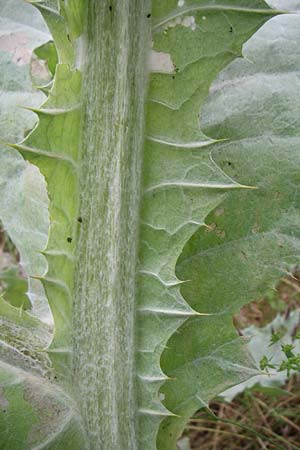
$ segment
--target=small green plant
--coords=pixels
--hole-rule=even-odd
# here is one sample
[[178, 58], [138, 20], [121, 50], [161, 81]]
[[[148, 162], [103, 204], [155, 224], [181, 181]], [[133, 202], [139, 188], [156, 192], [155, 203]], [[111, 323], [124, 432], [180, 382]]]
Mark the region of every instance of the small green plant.
[[[260, 361], [260, 369], [268, 374], [268, 369], [276, 369], [278, 372], [287, 370], [287, 377], [290, 377], [291, 372], [294, 371], [300, 373], [300, 353], [294, 353], [295, 345], [291, 343], [281, 343], [281, 350], [285, 358], [278, 364], [272, 364], [272, 357], [263, 356]], [[270, 346], [276, 343], [280, 342], [284, 334], [281, 329], [281, 331], [273, 332], [271, 336], [270, 342]], [[293, 337], [294, 340], [300, 340], [298, 331]]]
[[272, 368], [273, 369], [277, 368], [273, 365], [275, 364], [271, 364], [271, 359], [273, 358], [269, 358], [265, 355], [261, 358], [260, 365], [261, 370], [266, 370], [267, 374], [268, 373], [268, 369]]

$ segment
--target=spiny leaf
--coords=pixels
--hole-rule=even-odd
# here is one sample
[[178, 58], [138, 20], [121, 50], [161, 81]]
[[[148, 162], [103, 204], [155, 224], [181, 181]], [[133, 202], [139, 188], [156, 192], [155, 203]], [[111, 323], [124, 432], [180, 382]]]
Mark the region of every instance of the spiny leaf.
[[[49, 377], [53, 383], [58, 377], [45, 350], [51, 340], [51, 328], [20, 309], [16, 309], [0, 298], [1, 332], [1, 365], [0, 372], [1, 384], [0, 401], [1, 405], [0, 426], [0, 442], [8, 449], [12, 450], [36, 447], [43, 448], [84, 448], [85, 444], [77, 410], [71, 399], [57, 387], [47, 381]], [[38, 252], [44, 248], [47, 238], [47, 201], [43, 179], [36, 168], [28, 164], [13, 150], [1, 149], [1, 216], [7, 230], [21, 252], [21, 260], [28, 274], [35, 277], [41, 277], [46, 271], [45, 258]], [[6, 16], [2, 21], [2, 39], [3, 49], [0, 60], [8, 68], [14, 65], [13, 73], [21, 76], [15, 78], [6, 70], [1, 71], [8, 76], [2, 79], [2, 105], [6, 107], [1, 113], [1, 121], [3, 125], [2, 141], [11, 142], [22, 139], [24, 134], [34, 125], [32, 112], [25, 110], [15, 111], [15, 106], [25, 104], [34, 108], [41, 102], [44, 95], [33, 93], [29, 77], [29, 66], [32, 50], [37, 46], [49, 40], [49, 34], [37, 30], [39, 13], [30, 6], [11, 1], [9, 7], [5, 1], [0, 13]], [[63, 119], [63, 123], [67, 128], [67, 122], [56, 100], [49, 100], [46, 107], [52, 110], [41, 113], [45, 116], [58, 113]], [[31, 133], [24, 142], [28, 142], [34, 146], [38, 141], [40, 134], [35, 141]], [[62, 68], [60, 74], [66, 75], [62, 88], [67, 89], [68, 72]], [[14, 19], [18, 14], [21, 9], [20, 23], [11, 24], [8, 18]], [[50, 122], [46, 119], [40, 123], [50, 128]], [[21, 39], [28, 46], [19, 49]], [[64, 330], [56, 320], [62, 336]], [[35, 304], [40, 300], [35, 298], [34, 311], [38, 310]], [[23, 301], [20, 295], [16, 302]], [[38, 281], [31, 279], [31, 285]], [[55, 85], [52, 92], [57, 93]], [[19, 220], [16, 215], [16, 210], [20, 216]], [[17, 61], [18, 51], [21, 55]], [[24, 90], [23, 95], [18, 90]], [[32, 26], [28, 26], [27, 19]]]
[[[153, 5], [153, 59], [156, 73], [151, 75], [148, 103], [141, 217], [139, 268], [137, 283], [138, 308], [137, 327], [137, 373], [139, 413], [139, 447], [144, 450], [173, 450], [176, 440], [188, 417], [200, 406], [206, 405], [211, 397], [233, 382], [240, 382], [256, 371], [245, 349], [245, 342], [238, 337], [231, 323], [231, 316], [240, 306], [265, 290], [263, 274], [268, 285], [281, 274], [270, 265], [274, 261], [294, 263], [293, 253], [299, 250], [296, 236], [297, 214], [286, 214], [275, 234], [271, 225], [279, 219], [275, 209], [286, 204], [279, 188], [283, 182], [283, 174], [276, 186], [283, 147], [268, 147], [270, 114], [262, 117], [252, 130], [239, 114], [225, 114], [224, 104], [219, 105], [213, 97], [210, 116], [208, 104], [199, 126], [199, 111], [203, 106], [210, 85], [219, 72], [234, 59], [242, 56], [242, 45], [263, 23], [278, 12], [269, 9], [263, 0], [221, 0], [217, 2], [167, 0], [163, 2], [154, 0]], [[82, 3], [49, 1], [34, 2], [46, 19], [55, 41], [59, 61], [49, 98], [38, 111], [39, 124], [23, 142], [15, 146], [27, 160], [36, 163], [46, 178], [50, 199], [51, 230], [48, 246], [45, 253], [50, 268], [43, 280], [55, 321], [55, 335], [49, 350], [54, 368], [68, 390], [72, 334], [72, 310], [74, 274], [74, 252], [82, 218], [79, 213], [78, 169], [81, 161], [80, 145], [81, 139], [81, 75], [78, 69], [78, 41], [74, 44], [82, 29]], [[286, 165], [291, 171], [290, 162], [296, 148], [289, 135]], [[26, 430], [35, 425], [34, 407], [21, 404], [19, 409], [33, 416]], [[70, 444], [72, 449], [83, 448], [81, 430]], [[270, 203], [275, 207], [264, 218], [263, 214], [255, 215], [256, 207], [260, 211]], [[57, 435], [52, 448], [64, 448], [64, 435]], [[271, 188], [263, 185], [274, 181], [279, 194], [278, 199]], [[235, 105], [242, 116], [247, 110], [242, 101]], [[275, 175], [269, 176], [269, 161], [274, 159]], [[288, 190], [299, 183], [295, 170]], [[235, 97], [242, 99], [245, 92], [250, 92], [247, 85]], [[258, 97], [248, 94], [252, 112], [258, 106], [250, 101]], [[272, 138], [271, 146], [282, 140], [278, 135]], [[254, 69], [253, 76], [259, 87], [260, 78]], [[281, 120], [292, 128], [289, 112], [286, 121]], [[258, 132], [261, 128], [266, 133], [260, 138]], [[73, 410], [69, 397], [65, 404]], [[267, 102], [263, 109], [272, 110]], [[257, 266], [257, 255], [263, 263]], [[294, 232], [284, 230], [286, 224]], [[88, 399], [97, 402], [102, 399]]]
[[[291, 15], [273, 19], [260, 30], [244, 47], [245, 59], [233, 62], [219, 77], [212, 87], [208, 101], [202, 111], [201, 122], [206, 133], [217, 138], [226, 138], [225, 142], [215, 144], [211, 149], [211, 157], [230, 176], [241, 183], [258, 187], [254, 190], [235, 190], [205, 219], [209, 229], [201, 228], [189, 241], [179, 259], [175, 270], [180, 280], [191, 280], [181, 286], [181, 294], [195, 310], [212, 314], [209, 318], [190, 318], [171, 339], [162, 359], [162, 366], [168, 376], [177, 381], [166, 383], [162, 391], [165, 396], [165, 405], [183, 418], [166, 420], [160, 438], [162, 443], [170, 433], [176, 436], [185, 420], [200, 406], [227, 386], [246, 376], [249, 364], [241, 352], [243, 344], [232, 326], [231, 317], [244, 304], [262, 296], [270, 289], [274, 288], [280, 277], [292, 271], [299, 262], [300, 243], [299, 236], [298, 186], [300, 181], [298, 168], [299, 164], [299, 81], [295, 74], [299, 69], [299, 50], [296, 43], [299, 38], [299, 17]], [[193, 335], [193, 344], [187, 349], [184, 344], [191, 341]], [[275, 39], [277, 57], [273, 58]]]
[[54, 41], [48, 41], [48, 42], [39, 47], [34, 50], [34, 53], [40, 58], [47, 61], [47, 64], [50, 71], [53, 76], [55, 73], [56, 66], [58, 62], [57, 54], [55, 46], [53, 42]]
[[[28, 276], [41, 276], [47, 269], [44, 259], [38, 252], [44, 248], [47, 241], [48, 225], [48, 200], [43, 178], [37, 168], [25, 162], [17, 152], [5, 147], [4, 142], [14, 143], [20, 141], [36, 122], [35, 115], [20, 106], [38, 106], [44, 98], [43, 94], [33, 89], [29, 74], [32, 54], [35, 46], [40, 45], [49, 40], [49, 33], [40, 14], [30, 6], [15, 0], [8, 2], [0, 1], [1, 16], [0, 21], [1, 28], [0, 35], [0, 69], [2, 74], [0, 84], [0, 95], [1, 99], [0, 118], [1, 127], [0, 144], [0, 216], [5, 229], [17, 247], [21, 256], [21, 265]], [[49, 316], [48, 307], [43, 298], [43, 292], [40, 285], [36, 280], [30, 279], [29, 284], [30, 297], [34, 313], [44, 317]]]
[[[78, 151], [80, 143], [80, 111], [81, 77], [80, 72], [71, 66], [74, 61], [70, 61], [73, 50], [69, 50], [65, 54], [64, 38], [60, 38], [57, 46], [59, 60], [67, 60], [69, 64], [61, 63], [57, 65], [54, 81], [47, 100], [43, 104], [40, 109], [34, 109], [39, 119], [38, 126], [19, 144], [14, 146], [26, 159], [37, 166], [45, 177], [50, 198], [50, 217], [51, 221], [49, 241], [46, 249], [43, 253], [48, 263], [48, 273], [40, 279], [45, 288], [54, 319], [55, 325], [55, 334], [49, 350], [53, 361], [62, 376], [67, 377], [70, 366], [72, 319], [74, 253], [78, 225], [78, 202], [79, 198], [78, 185]], [[36, 4], [46, 19], [50, 29], [54, 27], [54, 37], [57, 41], [57, 33], [66, 35], [67, 31], [62, 15], [57, 19], [59, 12], [42, 3]], [[62, 189], [61, 180], [66, 181]], [[72, 44], [68, 40], [68, 47]]]
[[[163, 416], [181, 415], [182, 419], [168, 418], [165, 423], [182, 423], [176, 432], [163, 432], [158, 445], [161, 450], [172, 448], [187, 418], [201, 405], [206, 405], [214, 389], [218, 388], [238, 372], [238, 382], [253, 373], [251, 361], [245, 352], [245, 344], [239, 340], [231, 326], [231, 318], [202, 316], [213, 313], [202, 305], [198, 308], [190, 301], [189, 307], [185, 301], [185, 286], [175, 274], [176, 263], [184, 245], [199, 227], [209, 231], [205, 224], [206, 217], [224, 198], [228, 191], [240, 191], [244, 187], [220, 169], [211, 156], [215, 141], [202, 131], [199, 122], [199, 112], [208, 93], [209, 86], [220, 71], [232, 60], [241, 56], [243, 43], [267, 20], [277, 12], [269, 10], [264, 1], [251, 2], [223, 1], [218, 4], [203, 2], [185, 2], [181, 7], [177, 1], [153, 2], [153, 60], [157, 59], [154, 72], [151, 76], [147, 112], [147, 140], [145, 146], [143, 195], [141, 215], [141, 238], [139, 288], [139, 356], [138, 363], [140, 414], [140, 448], [152, 450], [155, 446], [157, 430]], [[200, 363], [188, 366], [185, 380], [178, 386], [171, 375], [166, 384], [172, 392], [164, 403], [165, 393], [158, 393], [166, 375], [172, 374], [181, 355], [184, 359], [195, 351], [200, 352], [199, 358], [205, 358], [205, 369], [201, 372], [199, 368]], [[223, 368], [219, 368], [217, 363], [223, 359], [223, 344], [230, 341], [226, 352], [235, 352], [236, 366], [230, 360], [224, 361]], [[161, 355], [173, 333], [174, 351], [160, 363]], [[189, 385], [193, 389], [202, 382], [206, 390], [190, 400]], [[220, 348], [216, 361], [209, 362], [206, 356], [211, 350]], [[188, 335], [182, 340], [176, 332], [181, 325]], [[163, 63], [165, 58], [169, 60], [168, 71]], [[238, 363], [243, 370], [237, 372]]]

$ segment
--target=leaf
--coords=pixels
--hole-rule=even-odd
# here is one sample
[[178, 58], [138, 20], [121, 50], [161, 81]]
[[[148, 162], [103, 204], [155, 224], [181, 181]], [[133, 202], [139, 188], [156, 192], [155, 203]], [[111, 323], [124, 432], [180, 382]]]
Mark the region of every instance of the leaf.
[[[3, 142], [13, 142], [20, 141], [37, 120], [31, 111], [19, 109], [20, 105], [37, 107], [45, 96], [32, 88], [29, 72], [32, 52], [35, 47], [49, 40], [49, 34], [38, 12], [29, 5], [19, 1], [0, 1], [1, 18], [0, 47], [0, 65], [3, 76], [1, 80], [1, 108], [0, 113], [1, 129], [0, 176], [0, 215], [6, 229], [21, 253], [21, 262], [28, 275], [38, 277], [42, 276], [48, 268], [45, 259], [39, 252], [44, 249], [48, 236], [48, 201], [44, 179], [36, 167], [29, 164], [15, 150], [4, 148]], [[0, 447], [6, 450], [22, 450], [26, 448], [46, 448], [83, 449], [85, 445], [80, 418], [72, 400], [63, 391], [53, 384], [57, 376], [54, 372], [48, 355], [45, 350], [52, 338], [52, 329], [20, 308], [15, 308], [0, 297]], [[6, 286], [5, 297], [13, 304], [21, 306], [25, 301], [28, 307], [29, 299], [23, 295], [27, 289], [27, 282], [13, 277], [17, 269], [11, 268], [1, 272], [1, 277]], [[33, 311], [49, 321], [49, 314], [41, 300], [43, 293], [36, 279], [30, 279], [31, 289], [30, 298], [33, 303]]]
[[[41, 352], [42, 348], [46, 346], [50, 338], [51, 330], [46, 328], [44, 324], [23, 311], [15, 308], [0, 298], [0, 330], [1, 343], [0, 352], [1, 357], [0, 368], [0, 441], [4, 449], [24, 449], [25, 442], [42, 443], [44, 439], [49, 437], [59, 422], [64, 423], [65, 410], [62, 406], [63, 400], [61, 392], [57, 393], [47, 380], [53, 378], [49, 359], [45, 352]], [[58, 415], [59, 421], [55, 423], [54, 410]]]
[[30, 303], [28, 298], [26, 294], [28, 287], [27, 282], [25, 278], [20, 276], [19, 271], [17, 267], [10, 267], [10, 268], [0, 271], [0, 283], [1, 289], [4, 293], [5, 298], [8, 302], [14, 306], [19, 307], [26, 309], [30, 308]]
[[[40, 278], [44, 286], [55, 323], [55, 333], [49, 351], [59, 374], [65, 379], [69, 376], [72, 333], [73, 272], [74, 268], [74, 241], [79, 224], [78, 219], [78, 205], [79, 195], [77, 179], [77, 157], [80, 140], [80, 91], [81, 77], [80, 72], [66, 63], [71, 63], [73, 56], [73, 48], [68, 38], [64, 19], [56, 8], [49, 8], [45, 2], [38, 2], [37, 6], [46, 19], [49, 27], [55, 39], [59, 62], [57, 66], [54, 80], [48, 98], [39, 109], [34, 108], [39, 120], [38, 126], [19, 144], [12, 145], [30, 162], [38, 166], [41, 172], [45, 177], [49, 194], [51, 198], [49, 213], [51, 218], [49, 239], [46, 250], [42, 253], [47, 258], [48, 268], [47, 275]], [[67, 181], [62, 190], [61, 180]]]
[[75, 448], [85, 449], [85, 445], [81, 425], [71, 400], [58, 388], [47, 382], [27, 373], [1, 362], [0, 367], [0, 403], [1, 407], [0, 424], [0, 441], [2, 450], [36, 448], [56, 450], [62, 449], [71, 450]]
[[54, 383], [56, 376], [51, 366], [49, 358], [46, 352], [41, 350], [48, 344], [51, 334], [51, 329], [37, 319], [23, 311], [12, 306], [0, 298], [0, 337], [1, 341], [0, 356], [0, 449], [13, 450], [38, 447], [42, 449], [84, 449], [85, 445], [79, 416], [76, 407], [71, 399]]
[[57, 66], [58, 61], [56, 49], [53, 41], [49, 41], [34, 50], [35, 55], [39, 58], [46, 61], [50, 72], [53, 76], [55, 74], [56, 64]]
[[[5, 228], [20, 252], [23, 269], [28, 275], [37, 277], [42, 275], [48, 268], [43, 257], [36, 252], [43, 250], [47, 242], [48, 226], [48, 200], [43, 177], [35, 167], [25, 162], [16, 151], [9, 150], [4, 147], [4, 142], [16, 142], [21, 140], [24, 136], [35, 124], [36, 120], [33, 113], [20, 107], [22, 106], [33, 107], [38, 106], [44, 97], [42, 93], [32, 88], [30, 76], [30, 65], [32, 52], [35, 47], [49, 40], [49, 33], [38, 11], [20, 1], [14, 0], [9, 2], [1, 1], [0, 6], [1, 13], [0, 22], [0, 68], [2, 75], [0, 85], [0, 96], [1, 100], [0, 117], [1, 128], [0, 145], [0, 216]], [[33, 309], [35, 313], [49, 320], [49, 311], [39, 284], [36, 280], [30, 279], [29, 295], [33, 304]]]
[[[245, 350], [246, 343], [239, 339], [231, 324], [231, 308], [232, 300], [228, 300], [228, 315], [224, 317], [218, 311], [211, 311], [205, 303], [197, 304], [186, 292], [192, 283], [183, 283], [179, 280], [191, 280], [190, 274], [175, 273], [176, 263], [184, 245], [199, 228], [208, 230], [205, 224], [207, 215], [223, 200], [229, 191], [244, 191], [245, 186], [233, 180], [239, 177], [227, 175], [212, 158], [213, 147], [218, 143], [207, 136], [215, 136], [211, 133], [204, 133], [199, 126], [199, 111], [205, 101], [210, 84], [220, 71], [232, 60], [242, 56], [242, 45], [258, 28], [276, 12], [269, 10], [264, 2], [222, 2], [217, 6], [201, 2], [185, 2], [181, 8], [177, 1], [153, 2], [154, 56], [165, 55], [171, 60], [169, 73], [155, 73], [151, 75], [147, 113], [147, 137], [144, 159], [144, 194], [141, 213], [142, 217], [140, 264], [139, 298], [141, 311], [139, 345], [142, 352], [138, 362], [140, 384], [139, 391], [141, 407], [140, 430], [140, 448], [152, 450], [155, 446], [157, 428], [163, 416], [171, 416], [163, 421], [157, 448], [164, 450], [173, 449], [186, 421], [198, 407], [206, 405], [215, 391], [223, 390], [227, 383], [239, 382], [255, 373], [255, 368]], [[205, 284], [206, 297], [212, 298], [210, 294], [212, 280]], [[159, 394], [159, 390], [166, 374], [170, 379]], [[195, 266], [192, 278], [199, 277], [199, 269]], [[196, 253], [202, 247], [197, 243], [194, 247]], [[175, 419], [172, 414], [180, 415], [182, 419]], [[191, 273], [194, 266], [190, 263], [188, 267]], [[212, 316], [202, 316], [214, 312], [218, 313]], [[217, 140], [228, 136], [217, 135]], [[214, 351], [215, 357], [208, 357]], [[167, 342], [173, 333], [172, 341]]]
[[[241, 352], [242, 341], [237, 335], [231, 323], [231, 317], [244, 304], [262, 296], [269, 290], [275, 287], [279, 279], [299, 264], [299, 230], [298, 195], [299, 123], [297, 112], [299, 108], [299, 82], [297, 74], [299, 67], [299, 50], [296, 46], [299, 30], [299, 17], [291, 15], [272, 19], [244, 47], [244, 59], [235, 61], [224, 70], [213, 85], [207, 102], [202, 111], [201, 121], [204, 131], [217, 139], [228, 139], [211, 147], [211, 158], [230, 176], [243, 184], [255, 187], [247, 190], [235, 190], [213, 211], [205, 219], [207, 226], [199, 229], [185, 247], [177, 263], [176, 272], [180, 280], [190, 280], [182, 285], [181, 292], [192, 308], [212, 316], [189, 319], [170, 340], [162, 358], [162, 367], [172, 380], [166, 382], [162, 391], [165, 396], [165, 405], [183, 418], [165, 420], [159, 442], [165, 442], [166, 434], [178, 435], [181, 425], [195, 410], [233, 382], [251, 375], [247, 361]], [[193, 340], [193, 345], [186, 349], [186, 343]], [[276, 41], [276, 59], [273, 55]]]
[[49, 343], [51, 336], [51, 328], [35, 317], [25, 311], [21, 308], [17, 308], [13, 306], [0, 297], [1, 326], [1, 330], [0, 334], [1, 338], [1, 361], [15, 366], [24, 370], [33, 372], [39, 375], [53, 377], [49, 358], [46, 352], [42, 351]]
[[[128, 280], [132, 286], [137, 281], [138, 314], [137, 318], [138, 432], [138, 447], [144, 450], [175, 449], [176, 440], [190, 415], [231, 384], [243, 381], [257, 371], [246, 349], [246, 342], [240, 339], [232, 326], [231, 316], [241, 305], [260, 293], [281, 275], [276, 264], [292, 256], [292, 251], [298, 251], [297, 240], [282, 233], [271, 233], [268, 227], [278, 218], [276, 207], [285, 205], [283, 199], [276, 199], [273, 188], [257, 190], [249, 187], [273, 181], [283, 184], [281, 151], [261, 153], [270, 136], [256, 134], [260, 128], [282, 131], [279, 125], [274, 127], [273, 106], [279, 107], [274, 98], [261, 109], [269, 112], [252, 128], [248, 125], [253, 118], [247, 109], [250, 102], [261, 97], [253, 96], [247, 82], [234, 98], [238, 103], [230, 116], [222, 103], [218, 104], [218, 88], [213, 88], [209, 102], [204, 106], [210, 85], [224, 67], [242, 55], [242, 45], [261, 25], [280, 11], [270, 10], [263, 0], [222, 0], [218, 2], [183, 2], [154, 0], [152, 9], [153, 33], [152, 63], [155, 71], [151, 76], [148, 102], [139, 247], [139, 272], [137, 280]], [[115, 141], [116, 130], [128, 130], [116, 111], [106, 136], [111, 142], [95, 143], [92, 136], [82, 145], [81, 124], [92, 130], [105, 123], [98, 104], [97, 92], [89, 91], [90, 106], [94, 105], [95, 116], [89, 111], [81, 115], [81, 58], [84, 54], [81, 40], [83, 2], [34, 1], [46, 20], [57, 48], [58, 63], [49, 97], [40, 109], [34, 109], [39, 119], [38, 125], [21, 143], [13, 145], [26, 159], [37, 165], [45, 177], [50, 198], [51, 227], [48, 245], [44, 253], [48, 263], [48, 272], [42, 278], [55, 322], [55, 336], [46, 353], [47, 361], [65, 392], [66, 404], [80, 421], [70, 398], [71, 384], [75, 384], [90, 441], [100, 443], [105, 425], [99, 424], [99, 419], [111, 417], [110, 436], [131, 420], [126, 415], [131, 389], [121, 367], [114, 367], [100, 354], [99, 329], [110, 330], [107, 355], [110, 349], [129, 356], [127, 362], [134, 350], [126, 346], [115, 328], [114, 315], [122, 316], [123, 303], [108, 306], [110, 322], [103, 324], [99, 294], [96, 288], [91, 294], [95, 309], [86, 314], [88, 295], [106, 277], [114, 281], [114, 273], [95, 272], [94, 250], [99, 248], [100, 225], [106, 212], [95, 207], [92, 196], [80, 205], [79, 176], [83, 184], [106, 175], [105, 167], [89, 167], [82, 155], [82, 147], [110, 148], [108, 144]], [[82, 269], [78, 244], [82, 226], [87, 234], [95, 238], [84, 251], [89, 264]], [[75, 339], [75, 365], [82, 356], [85, 377], [73, 381], [71, 359]], [[81, 309], [73, 313], [74, 283], [84, 272], [86, 290], [76, 292], [75, 307], [80, 300]], [[113, 181], [101, 195], [115, 199], [120, 185]], [[90, 230], [79, 212], [83, 208], [99, 226]], [[230, 81], [236, 69], [247, 64], [247, 60], [240, 60], [224, 72]], [[261, 84], [254, 65], [246, 68], [256, 87]], [[81, 427], [70, 448], [83, 448]], [[34, 418], [33, 406], [21, 404], [20, 411], [26, 410], [25, 419]], [[130, 222], [113, 228], [111, 239], [131, 226]], [[106, 262], [114, 256], [103, 251], [102, 270], [111, 266]], [[117, 263], [123, 266], [129, 263], [119, 248]], [[286, 191], [298, 184], [297, 173], [294, 169], [292, 181]], [[267, 215], [262, 214], [271, 200], [274, 207]], [[277, 169], [273, 180], [268, 179], [270, 167]], [[111, 4], [105, 15], [116, 18]], [[228, 86], [224, 86], [225, 105], [228, 106]], [[115, 216], [128, 205], [116, 205]], [[102, 385], [110, 373], [112, 378], [110, 386]], [[114, 94], [107, 88], [104, 96], [106, 101]], [[116, 399], [123, 395], [121, 408], [116, 408]], [[91, 86], [100, 78], [91, 72]], [[62, 387], [51, 384], [56, 396]], [[249, 111], [261, 111], [255, 102]], [[260, 54], [262, 46], [260, 40], [255, 51]], [[289, 116], [281, 122], [292, 126]], [[199, 128], [199, 109], [204, 108]], [[289, 153], [285, 164], [291, 171]], [[123, 377], [122, 386], [113, 384]], [[98, 13], [108, 3], [98, 5]], [[269, 167], [275, 153], [278, 159]], [[131, 325], [122, 321], [123, 330]], [[112, 19], [107, 20], [108, 35]], [[107, 87], [116, 88], [110, 79]], [[75, 251], [78, 269], [75, 274]], [[56, 447], [64, 448], [63, 440]], [[128, 75], [126, 64], [122, 73]], [[116, 165], [116, 180], [120, 168]], [[275, 259], [276, 270], [270, 264]], [[95, 35], [93, 45], [99, 44]], [[256, 217], [254, 207], [261, 213]], [[253, 228], [258, 236], [253, 238]]]

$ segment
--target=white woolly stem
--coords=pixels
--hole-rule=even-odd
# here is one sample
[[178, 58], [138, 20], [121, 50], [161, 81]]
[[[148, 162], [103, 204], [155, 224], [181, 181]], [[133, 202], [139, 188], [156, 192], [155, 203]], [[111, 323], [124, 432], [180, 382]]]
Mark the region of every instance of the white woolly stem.
[[144, 129], [144, 104], [146, 85], [146, 56], [149, 45], [149, 0], [88, 0], [85, 38], [86, 40], [83, 95], [85, 110], [83, 123], [84, 131], [81, 165], [81, 199], [80, 214], [82, 221], [77, 256], [74, 316], [74, 369], [77, 394], [86, 426], [90, 448], [94, 450], [136, 450], [136, 410], [134, 322], [135, 318], [135, 286], [142, 152]]

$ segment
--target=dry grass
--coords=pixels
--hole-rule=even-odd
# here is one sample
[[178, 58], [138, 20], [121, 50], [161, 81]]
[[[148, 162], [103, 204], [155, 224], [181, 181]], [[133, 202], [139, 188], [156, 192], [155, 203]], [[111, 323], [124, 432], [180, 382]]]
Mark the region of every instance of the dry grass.
[[202, 410], [190, 422], [186, 428], [190, 439], [192, 450], [255, 450], [264, 449], [287, 450], [300, 450], [300, 376], [293, 376], [283, 390], [271, 388], [260, 391], [249, 390], [240, 395], [230, 403], [218, 401], [211, 403], [211, 412]]

